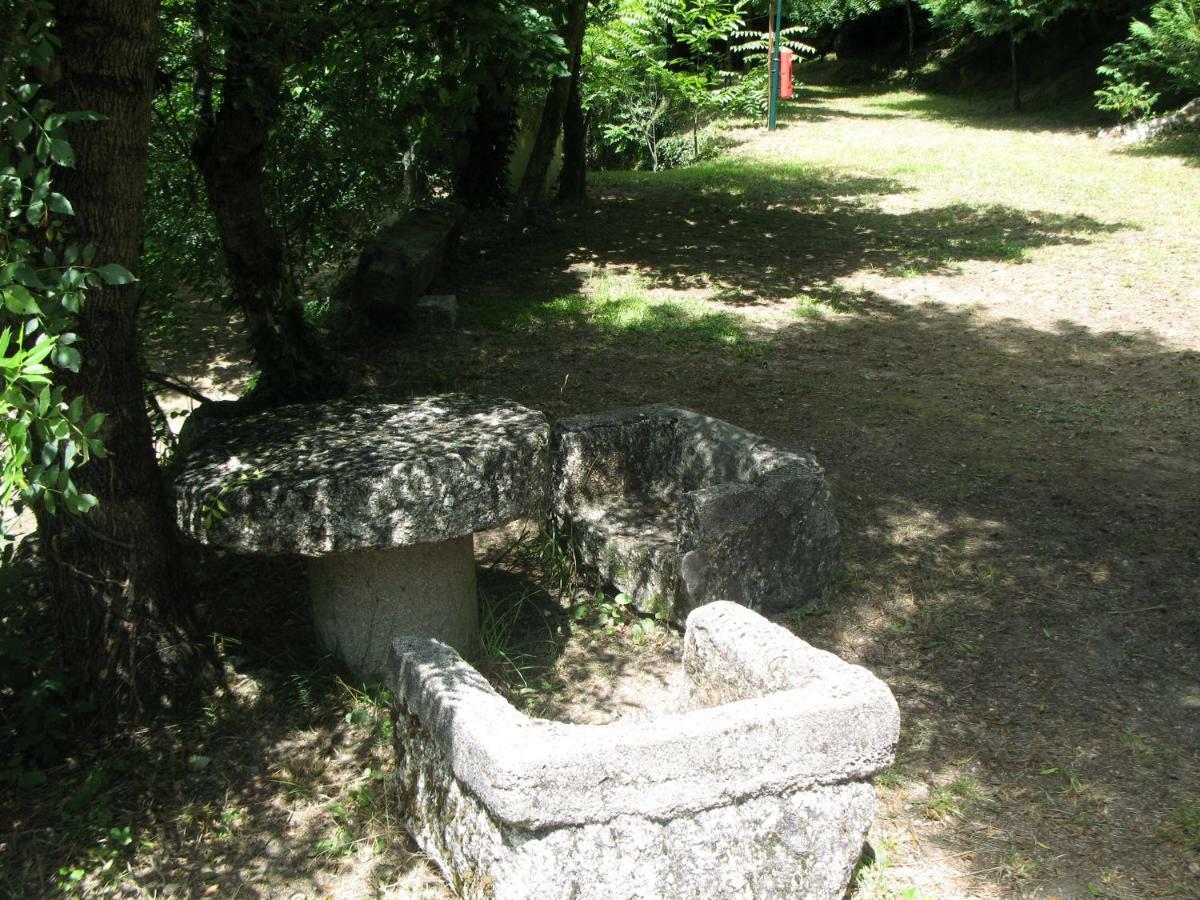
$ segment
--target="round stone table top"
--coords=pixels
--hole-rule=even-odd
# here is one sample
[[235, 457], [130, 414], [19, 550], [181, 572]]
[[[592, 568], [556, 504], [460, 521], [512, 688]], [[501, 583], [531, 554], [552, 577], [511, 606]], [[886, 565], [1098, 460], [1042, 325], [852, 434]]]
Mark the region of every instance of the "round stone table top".
[[508, 522], [536, 509], [543, 501], [547, 477], [549, 427], [545, 415], [506, 400], [478, 400], [456, 395], [424, 398], [400, 404], [348, 400], [286, 406], [236, 418], [206, 420], [186, 438], [178, 458], [174, 483], [177, 519], [182, 530], [203, 543], [249, 553], [319, 556], [349, 551], [391, 549], [450, 539]]

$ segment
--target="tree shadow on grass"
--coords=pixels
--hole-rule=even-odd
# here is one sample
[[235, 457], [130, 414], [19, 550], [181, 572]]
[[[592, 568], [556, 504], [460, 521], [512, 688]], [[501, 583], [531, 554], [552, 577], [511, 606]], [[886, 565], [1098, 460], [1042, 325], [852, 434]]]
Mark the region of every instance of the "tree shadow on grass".
[[1011, 95], [1003, 93], [974, 94], [960, 96], [944, 94], [923, 93], [899, 96], [884, 96], [873, 102], [873, 106], [883, 111], [894, 111], [897, 115], [912, 114], [969, 128], [989, 130], [1068, 133], [1093, 132], [1111, 122], [1109, 118], [1087, 102], [1064, 103], [1060, 100], [1053, 100], [1043, 105], [1036, 96], [1028, 97], [1023, 111], [1013, 111]]
[[1165, 135], [1138, 145], [1130, 146], [1114, 145], [1114, 150], [1118, 155], [1136, 157], [1173, 157], [1179, 159], [1190, 167], [1200, 167], [1200, 126], [1193, 125], [1191, 131], [1181, 132]]
[[73, 746], [71, 760], [47, 773], [51, 781], [31, 796], [4, 799], [4, 813], [13, 826], [0, 867], [0, 891], [10, 896], [48, 896], [79, 873], [75, 891], [135, 896], [208, 896], [275, 897], [335, 892], [347, 896], [373, 896], [380, 886], [399, 884], [434, 890], [420, 896], [441, 896], [440, 880], [392, 818], [390, 720], [385, 703], [343, 682], [336, 665], [317, 648], [309, 613], [303, 561], [286, 558], [250, 558], [203, 552], [197, 587], [223, 650], [228, 684], [203, 709], [167, 714], [99, 746]]
[[469, 312], [485, 327], [494, 322], [494, 314], [511, 316], [530, 312], [580, 291], [589, 266], [640, 273], [651, 288], [712, 291], [725, 305], [765, 306], [831, 287], [838, 278], [868, 269], [887, 275], [953, 274], [966, 261], [1020, 262], [1031, 249], [1062, 244], [1085, 245], [1095, 237], [1131, 227], [1120, 223], [1008, 207], [955, 204], [937, 208], [895, 212], [884, 205], [885, 198], [898, 198], [900, 206], [908, 189], [893, 179], [846, 175], [827, 168], [761, 164], [749, 172], [741, 162], [725, 160], [672, 172], [624, 175], [620, 180], [599, 179], [595, 189], [600, 203], [550, 225], [540, 239], [546, 246], [560, 241], [567, 247], [561, 262], [550, 262], [547, 269], [531, 269], [523, 259], [531, 247], [511, 248], [494, 255], [498, 264], [511, 266], [511, 276], [502, 289], [461, 277], [462, 293], [480, 300]]

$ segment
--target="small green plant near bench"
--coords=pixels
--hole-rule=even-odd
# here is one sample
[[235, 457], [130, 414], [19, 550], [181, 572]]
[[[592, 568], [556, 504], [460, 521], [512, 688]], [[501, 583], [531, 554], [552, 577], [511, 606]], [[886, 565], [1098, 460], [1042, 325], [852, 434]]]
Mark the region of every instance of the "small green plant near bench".
[[854, 877], [854, 900], [930, 900], [929, 895], [922, 894], [917, 887], [904, 885], [900, 883], [895, 872], [892, 860], [899, 847], [898, 838], [894, 835], [887, 835], [879, 843], [879, 847], [873, 847], [864, 856]]
[[638, 643], [667, 627], [665, 610], [650, 616], [641, 615], [633, 606], [632, 598], [623, 592], [611, 597], [599, 591], [571, 605], [569, 610], [571, 618], [576, 622], [598, 628], [611, 635], [627, 627], [630, 634]]
[[930, 794], [926, 806], [929, 817], [940, 821], [955, 816], [961, 816], [984, 799], [984, 794], [978, 783], [968, 776], [962, 775], [948, 784], [937, 787]]

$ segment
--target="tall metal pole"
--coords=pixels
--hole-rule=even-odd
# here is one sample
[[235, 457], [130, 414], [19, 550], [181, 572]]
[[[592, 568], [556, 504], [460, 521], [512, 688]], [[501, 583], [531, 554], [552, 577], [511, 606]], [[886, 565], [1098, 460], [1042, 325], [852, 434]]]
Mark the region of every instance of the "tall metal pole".
[[776, 130], [780, 87], [781, 49], [782, 11], [782, 0], [775, 0], [775, 22], [770, 49], [769, 110], [769, 118], [768, 127], [771, 131]]

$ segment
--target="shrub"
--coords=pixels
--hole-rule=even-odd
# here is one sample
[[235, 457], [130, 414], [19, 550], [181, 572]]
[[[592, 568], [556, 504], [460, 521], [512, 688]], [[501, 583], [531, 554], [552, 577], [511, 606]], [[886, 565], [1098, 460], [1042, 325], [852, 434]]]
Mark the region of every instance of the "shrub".
[[1131, 23], [1129, 38], [1109, 48], [1103, 64], [1098, 70], [1106, 84], [1097, 94], [1099, 108], [1117, 112], [1123, 119], [1146, 116], [1153, 111], [1161, 98], [1172, 99], [1200, 95], [1200, 0], [1158, 0], [1150, 10], [1149, 21], [1136, 20]]

